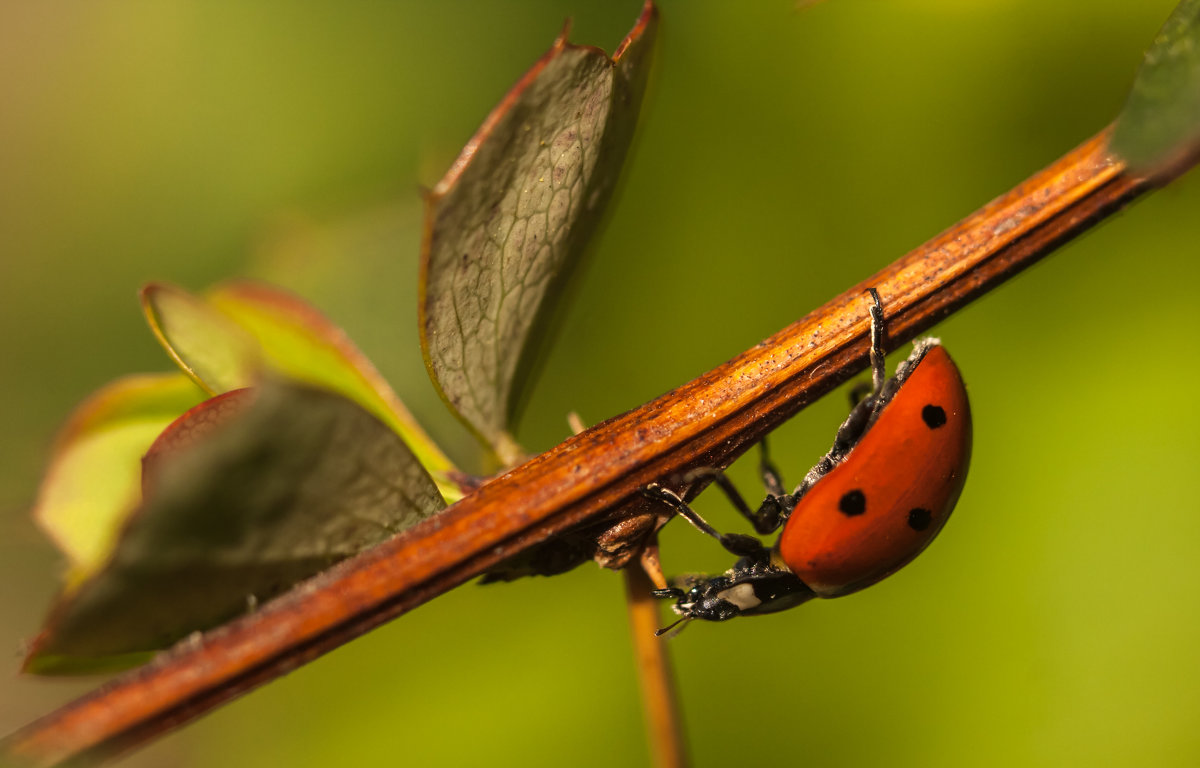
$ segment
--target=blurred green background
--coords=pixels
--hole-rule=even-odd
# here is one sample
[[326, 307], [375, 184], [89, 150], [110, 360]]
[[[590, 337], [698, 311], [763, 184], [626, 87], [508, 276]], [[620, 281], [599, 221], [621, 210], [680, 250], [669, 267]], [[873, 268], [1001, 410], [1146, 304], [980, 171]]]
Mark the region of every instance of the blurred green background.
[[[542, 0], [508, 3], [85, 2], [0, 4], [0, 585], [0, 732], [7, 732], [97, 683], [17, 677], [20, 641], [34, 634], [56, 587], [59, 559], [26, 517], [53, 432], [78, 399], [121, 373], [169, 368], [140, 317], [135, 290], [152, 277], [199, 289], [228, 276], [260, 276], [300, 291], [348, 329], [432, 432], [469, 468], [476, 461], [470, 441], [437, 400], [421, 366], [414, 320], [421, 185], [432, 186], [507, 87], [547, 48], [567, 16], [575, 18], [573, 40], [613, 49], [637, 16], [639, 0]], [[1200, 542], [1197, 302], [1200, 183], [1193, 173], [1074, 243], [937, 328], [968, 379], [976, 422], [975, 460], [957, 514], [933, 548], [901, 574], [859, 595], [760, 619], [694, 627], [672, 642], [696, 765], [1194, 765], [1200, 762]], [[663, 0], [657, 76], [621, 197], [528, 407], [520, 439], [540, 451], [563, 439], [570, 409], [591, 423], [636, 406], [729, 358], [901, 255], [1092, 135], [1115, 116], [1144, 51], [1174, 0], [978, 0], [831, 0], [815, 5]], [[587, 565], [565, 576], [483, 588], [470, 584], [166, 738], [128, 760], [135, 766], [637, 765], [647, 760], [619, 576]], [[826, 448], [846, 408], [837, 392], [775, 433], [775, 455], [793, 483]], [[670, 525], [663, 542], [668, 571], [722, 570], [728, 558], [694, 531]], [[720, 528], [739, 529], [733, 513], [715, 496], [699, 504]], [[759, 490], [747, 463], [734, 476], [752, 496]]]

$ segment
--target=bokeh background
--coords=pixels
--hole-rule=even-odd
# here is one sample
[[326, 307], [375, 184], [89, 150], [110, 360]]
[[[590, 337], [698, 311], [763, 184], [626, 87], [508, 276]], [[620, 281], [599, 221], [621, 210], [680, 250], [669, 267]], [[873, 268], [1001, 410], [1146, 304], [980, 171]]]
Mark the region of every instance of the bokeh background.
[[[147, 279], [166, 279], [196, 290], [233, 275], [268, 278], [306, 295], [350, 331], [436, 437], [468, 468], [477, 460], [470, 441], [437, 400], [421, 366], [414, 318], [421, 185], [432, 186], [507, 87], [545, 50], [569, 15], [575, 40], [613, 49], [637, 16], [640, 0], [565, 0], [317, 3], [199, 1], [0, 3], [0, 650], [0, 732], [7, 732], [97, 683], [18, 677], [21, 638], [32, 636], [56, 588], [59, 559], [26, 517], [54, 430], [76, 401], [119, 374], [169, 368], [140, 317], [135, 290]], [[1200, 545], [1197, 287], [1200, 282], [1200, 178], [1193, 175], [1146, 199], [938, 327], [968, 379], [976, 421], [974, 464], [956, 516], [933, 547], [902, 573], [866, 592], [772, 617], [692, 628], [672, 642], [696, 765], [1194, 765], [1200, 762]], [[940, 231], [1096, 132], [1116, 114], [1144, 51], [1174, 0], [924, 0], [743, 3], [663, 0], [656, 78], [622, 194], [531, 399], [519, 437], [537, 451], [564, 438], [568, 410], [594, 422], [634, 407], [733, 356]], [[131, 766], [642, 765], [647, 759], [619, 576], [587, 565], [565, 576], [483, 588], [469, 584], [161, 741], [128, 760]], [[793, 483], [826, 448], [846, 408], [837, 392], [777, 431], [773, 450]], [[723, 570], [728, 558], [696, 532], [672, 524], [663, 537], [668, 571]], [[720, 528], [738, 529], [736, 516], [715, 496], [699, 504]], [[757, 494], [752, 465], [734, 467], [739, 484]]]

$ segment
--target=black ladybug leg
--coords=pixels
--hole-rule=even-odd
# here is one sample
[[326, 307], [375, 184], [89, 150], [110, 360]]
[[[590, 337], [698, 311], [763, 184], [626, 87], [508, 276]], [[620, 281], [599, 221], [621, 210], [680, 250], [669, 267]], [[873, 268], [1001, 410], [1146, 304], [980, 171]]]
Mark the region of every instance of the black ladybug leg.
[[753, 521], [753, 512], [744, 498], [724, 473], [718, 469], [706, 467], [702, 467], [692, 470], [684, 475], [684, 482], [689, 483], [701, 478], [709, 478], [719, 487], [739, 513], [749, 520]]
[[683, 589], [676, 587], [669, 587], [667, 588], [651, 590], [651, 596], [660, 599], [670, 599], [674, 600], [682, 597], [686, 594]]
[[[785, 513], [779, 500], [785, 493], [781, 487], [777, 474], [773, 476], [778, 493], [769, 487], [770, 492], [757, 510], [752, 510], [735, 486], [722, 471], [712, 468], [700, 468], [690, 471], [684, 478], [689, 482], [698, 478], [709, 477], [719, 487], [739, 513], [748, 520], [759, 534], [766, 535], [777, 530], [783, 519]], [[764, 476], [764, 482], [772, 482]], [[774, 468], [767, 465], [773, 473]], [[736, 536], [734, 533], [726, 536]]]
[[873, 384], [865, 382], [860, 382], [853, 385], [850, 390], [848, 395], [850, 403], [851, 409], [857, 406], [869, 396], [872, 394]]
[[774, 496], [781, 496], [786, 493], [781, 475], [777, 468], [769, 458], [767, 438], [765, 436], [760, 443], [760, 460], [759, 465], [762, 481], [768, 493]]
[[872, 372], [873, 394], [877, 399], [881, 392], [886, 378], [884, 347], [885, 337], [885, 325], [881, 299], [876, 289], [873, 287], [868, 289], [873, 301], [869, 311], [871, 320], [870, 331], [871, 346], [870, 357]]
[[755, 537], [739, 534], [722, 534], [712, 527], [679, 496], [668, 489], [653, 483], [643, 489], [643, 494], [652, 499], [660, 501], [671, 507], [682, 517], [702, 532], [718, 540], [727, 551], [740, 557], [744, 556], [759, 555], [765, 551], [764, 545]]

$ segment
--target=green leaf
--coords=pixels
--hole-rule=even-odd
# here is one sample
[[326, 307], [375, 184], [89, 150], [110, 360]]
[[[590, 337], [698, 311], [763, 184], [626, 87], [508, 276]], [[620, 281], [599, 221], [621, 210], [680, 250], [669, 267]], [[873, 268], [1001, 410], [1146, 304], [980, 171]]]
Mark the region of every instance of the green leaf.
[[207, 391], [217, 394], [253, 385], [267, 369], [344, 394], [384, 421], [405, 440], [429, 472], [433, 473], [446, 499], [452, 502], [463, 496], [460, 487], [448, 478], [455, 467], [417, 423], [375, 368], [342, 330], [312, 306], [285, 291], [262, 284], [233, 282], [219, 286], [202, 299], [172, 285], [157, 283], [146, 286], [142, 293], [143, 307], [153, 331], [175, 361]]
[[26, 669], [44, 674], [93, 670], [143, 658], [136, 654], [161, 648], [195, 631], [218, 625], [293, 584], [434, 514], [445, 505], [435, 486], [406, 446], [392, 430], [352, 401], [334, 393], [289, 382], [269, 380], [255, 390], [233, 392], [192, 409], [164, 434], [164, 445], [156, 445], [148, 462], [147, 498], [126, 527], [109, 562], [97, 575], [60, 599], [26, 661]]
[[210, 304], [254, 338], [260, 348], [260, 353], [270, 368], [298, 380], [317, 384], [351, 398], [387, 424], [402, 438], [425, 468], [433, 475], [448, 503], [462, 497], [462, 490], [446, 477], [455, 467], [418, 424], [374, 366], [341, 329], [309, 304], [289, 293], [264, 284], [238, 281], [219, 285], [206, 296]]
[[175, 286], [152, 282], [141, 290], [141, 298], [144, 312], [153, 332], [182, 370], [207, 392], [216, 394], [252, 385], [259, 369], [259, 349], [250, 336], [203, 300]]
[[647, 1], [637, 23], [611, 60], [597, 48], [570, 45], [563, 34], [490, 114], [443, 179], [428, 196], [421, 279], [420, 329], [423, 353], [431, 375], [444, 400], [509, 464], [518, 452], [509, 433], [556, 298], [584, 250], [613, 191], [635, 127], [657, 27], [657, 10]]
[[1200, 142], [1200, 0], [1183, 0], [1169, 17], [1148, 51], [1114, 130], [1110, 146], [1136, 172], [1151, 174], [1166, 171], [1177, 162], [1198, 149]]
[[68, 559], [67, 591], [95, 573], [106, 561], [113, 548], [119, 530], [140, 501], [140, 459], [161, 432], [172, 421], [203, 398], [201, 390], [182, 374], [128, 376], [106, 386], [77, 407], [58, 437], [32, 513], [36, 521]]

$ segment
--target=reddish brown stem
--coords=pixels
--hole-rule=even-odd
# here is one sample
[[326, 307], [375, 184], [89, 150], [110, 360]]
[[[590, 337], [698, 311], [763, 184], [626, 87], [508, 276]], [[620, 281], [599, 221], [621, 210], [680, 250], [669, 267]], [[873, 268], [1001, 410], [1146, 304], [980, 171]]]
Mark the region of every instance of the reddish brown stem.
[[868, 353], [867, 285], [876, 287], [888, 309], [890, 343], [897, 344], [912, 337], [1110, 215], [1153, 185], [1125, 173], [1122, 164], [1107, 152], [1106, 131], [934, 239], [733, 360], [642, 407], [602, 423], [500, 477], [425, 523], [303, 584], [249, 616], [172, 648], [148, 665], [123, 676], [15, 733], [3, 746], [13, 754], [43, 765], [79, 757], [102, 757], [130, 749], [307, 662], [442, 593], [557, 532], [599, 516], [630, 511], [646, 503], [638, 491], [649, 482], [673, 477], [697, 465], [723, 466], [800, 409], [865, 367]]
[[654, 634], [659, 627], [658, 601], [651, 596], [651, 590], [658, 586], [636, 562], [624, 569], [630, 625], [653, 763], [658, 768], [685, 768], [688, 764], [680, 712], [666, 642]]

